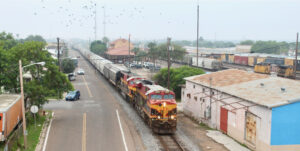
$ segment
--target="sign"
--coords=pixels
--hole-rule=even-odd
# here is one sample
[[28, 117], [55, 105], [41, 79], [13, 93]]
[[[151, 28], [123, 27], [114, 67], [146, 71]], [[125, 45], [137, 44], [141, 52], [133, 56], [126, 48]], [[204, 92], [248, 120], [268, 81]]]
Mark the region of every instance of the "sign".
[[38, 112], [38, 106], [34, 105], [32, 105], [30, 109], [30, 111], [34, 114]]

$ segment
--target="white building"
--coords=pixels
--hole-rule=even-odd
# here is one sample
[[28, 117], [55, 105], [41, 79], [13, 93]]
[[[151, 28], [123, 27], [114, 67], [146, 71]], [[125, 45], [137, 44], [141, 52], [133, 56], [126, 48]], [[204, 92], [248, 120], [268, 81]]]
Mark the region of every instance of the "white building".
[[200, 122], [206, 123], [210, 127], [220, 130], [225, 133], [254, 150], [264, 151], [277, 150], [300, 150], [300, 101], [300, 82], [293, 80], [276, 77], [271, 77], [267, 75], [248, 72], [234, 69], [231, 69], [212, 73], [185, 78], [186, 82], [185, 88], [182, 89], [182, 97], [184, 113], [194, 118]]

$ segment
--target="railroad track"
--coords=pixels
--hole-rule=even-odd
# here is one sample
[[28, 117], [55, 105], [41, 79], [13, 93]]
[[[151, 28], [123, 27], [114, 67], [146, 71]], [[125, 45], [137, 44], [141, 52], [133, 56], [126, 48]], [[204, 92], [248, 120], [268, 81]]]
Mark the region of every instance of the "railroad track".
[[187, 149], [185, 149], [183, 145], [181, 145], [179, 141], [176, 139], [175, 135], [157, 135], [158, 138], [163, 148], [163, 151], [187, 151]]

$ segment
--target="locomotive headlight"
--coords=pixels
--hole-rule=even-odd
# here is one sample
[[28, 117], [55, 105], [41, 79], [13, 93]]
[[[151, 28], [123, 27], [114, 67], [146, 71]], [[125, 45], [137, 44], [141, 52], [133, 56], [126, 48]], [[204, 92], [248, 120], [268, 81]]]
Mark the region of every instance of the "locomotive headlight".
[[171, 115], [171, 119], [174, 120], [175, 118], [175, 116], [173, 115]]
[[163, 107], [166, 107], [166, 102], [163, 102]]
[[158, 116], [158, 120], [159, 119], [162, 117]]

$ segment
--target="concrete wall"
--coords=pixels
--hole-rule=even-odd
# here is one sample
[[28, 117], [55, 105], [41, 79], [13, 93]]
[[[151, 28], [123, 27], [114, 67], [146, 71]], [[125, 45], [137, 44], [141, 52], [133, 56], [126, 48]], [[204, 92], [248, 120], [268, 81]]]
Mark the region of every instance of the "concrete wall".
[[[270, 142], [271, 130], [271, 123], [272, 111], [264, 107], [258, 106], [254, 104], [226, 94], [216, 90], [212, 90], [211, 92], [209, 88], [201, 86], [201, 85], [186, 81], [186, 88], [182, 89], [182, 93], [183, 109], [184, 113], [194, 118], [200, 122], [204, 123], [211, 127], [220, 130], [220, 108], [223, 107], [228, 110], [228, 125], [227, 134], [232, 137], [238, 141], [247, 145], [251, 149], [260, 151], [271, 150]], [[246, 106], [250, 106], [247, 111], [255, 115], [256, 123], [256, 140], [255, 144], [248, 142], [245, 138], [245, 124]], [[210, 107], [211, 109], [211, 117], [205, 117], [205, 111]], [[211, 99], [209, 96], [210, 92], [214, 94]], [[225, 104], [232, 104], [230, 105], [223, 105]], [[187, 97], [189, 93], [190, 97]], [[194, 100], [196, 96], [197, 100]]]
[[300, 102], [296, 102], [296, 103], [289, 104], [284, 106], [277, 107], [272, 109], [272, 127], [271, 132], [272, 130], [271, 141], [271, 145], [296, 145], [300, 146]]

